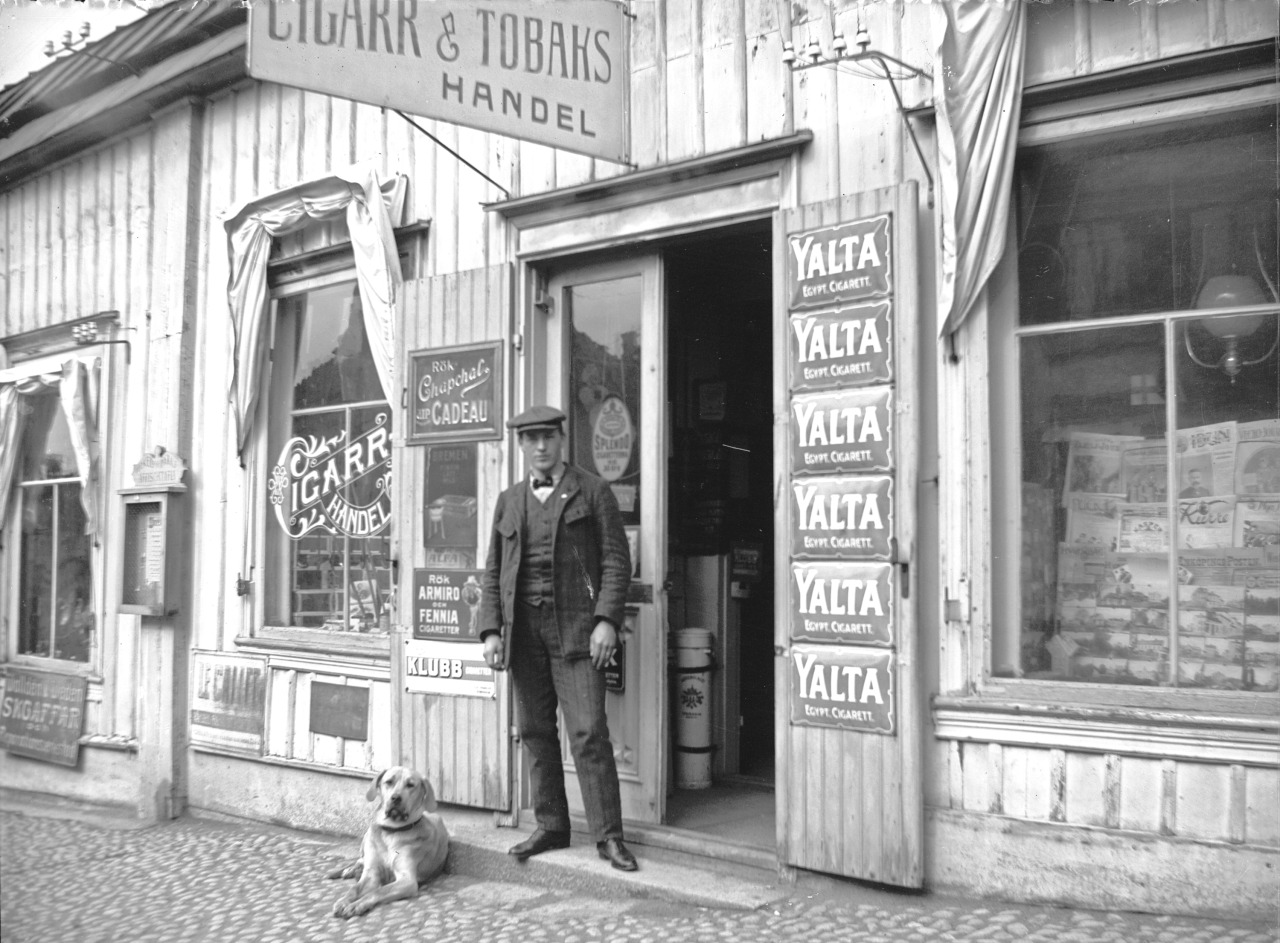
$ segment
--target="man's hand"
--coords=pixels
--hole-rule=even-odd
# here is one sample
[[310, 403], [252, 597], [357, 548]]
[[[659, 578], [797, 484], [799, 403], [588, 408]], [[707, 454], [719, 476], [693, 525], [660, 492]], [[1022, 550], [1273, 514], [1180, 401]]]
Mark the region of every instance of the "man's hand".
[[501, 665], [504, 653], [504, 643], [501, 635], [496, 632], [487, 636], [484, 640], [484, 660], [494, 670], [502, 670]]
[[598, 619], [590, 639], [590, 655], [593, 666], [598, 670], [603, 670], [613, 658], [617, 645], [617, 633], [612, 623], [605, 619]]

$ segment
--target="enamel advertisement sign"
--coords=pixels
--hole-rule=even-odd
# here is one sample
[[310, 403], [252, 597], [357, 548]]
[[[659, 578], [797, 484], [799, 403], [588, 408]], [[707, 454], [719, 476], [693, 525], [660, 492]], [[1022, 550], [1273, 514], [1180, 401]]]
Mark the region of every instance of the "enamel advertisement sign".
[[790, 430], [792, 468], [806, 473], [825, 474], [844, 472], [883, 472], [892, 469], [892, 433], [893, 401], [890, 387], [878, 387], [793, 396]]
[[888, 294], [891, 285], [890, 230], [890, 215], [885, 214], [830, 227], [789, 234], [787, 241], [787, 285], [790, 309], [829, 307]]
[[798, 646], [792, 646], [788, 669], [791, 675], [791, 719], [793, 724], [837, 728], [875, 734], [895, 735], [895, 667], [893, 654], [888, 651], [872, 651], [833, 646]]
[[791, 388], [798, 391], [840, 388], [886, 383], [892, 379], [891, 301], [886, 300], [875, 304], [840, 307], [832, 311], [792, 314], [789, 319], [789, 339]]
[[823, 562], [791, 562], [790, 612], [791, 638], [798, 641], [889, 647], [894, 644], [896, 585], [894, 567], [887, 563]]
[[893, 482], [890, 476], [876, 476], [794, 479], [791, 484], [792, 518], [793, 522], [792, 555], [799, 558], [840, 559], [890, 559], [893, 531]]
[[484, 343], [411, 352], [409, 374], [412, 394], [406, 442], [411, 445], [441, 441], [457, 442], [501, 438], [501, 342]]

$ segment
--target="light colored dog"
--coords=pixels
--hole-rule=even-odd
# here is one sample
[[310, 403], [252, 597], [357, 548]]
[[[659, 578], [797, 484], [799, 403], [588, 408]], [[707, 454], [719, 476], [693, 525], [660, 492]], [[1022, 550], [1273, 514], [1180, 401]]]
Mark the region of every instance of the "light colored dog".
[[441, 817], [435, 813], [437, 805], [433, 789], [421, 774], [401, 765], [385, 769], [370, 786], [365, 798], [378, 802], [373, 821], [363, 836], [361, 858], [358, 862], [329, 872], [328, 878], [359, 878], [354, 888], [334, 902], [333, 915], [345, 918], [364, 914], [381, 903], [415, 897], [421, 885], [443, 871], [449, 848], [449, 835]]

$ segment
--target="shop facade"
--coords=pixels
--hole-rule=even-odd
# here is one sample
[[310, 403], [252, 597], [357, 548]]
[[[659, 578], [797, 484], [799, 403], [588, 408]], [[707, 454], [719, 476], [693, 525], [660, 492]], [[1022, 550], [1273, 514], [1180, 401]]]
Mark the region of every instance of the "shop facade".
[[[426, 771], [442, 801], [519, 819], [522, 779], [507, 682], [484, 669], [470, 623], [496, 495], [522, 472], [503, 419], [538, 401], [566, 410], [573, 460], [610, 481], [625, 516], [636, 568], [609, 707], [627, 820], [640, 835], [731, 858], [743, 845], [681, 824], [707, 785], [772, 801], [774, 827], [751, 847], [786, 868], [1017, 899], [1196, 913], [1268, 913], [1280, 858], [1280, 579], [1277, 376], [1276, 3], [962, 5], [569, 3], [582, 22], [485, 3], [499, 69], [560, 61], [501, 134], [486, 119], [516, 114], [518, 88], [453, 75], [440, 98], [488, 112], [443, 119], [260, 77], [255, 42], [352, 49], [389, 74], [466, 32], [438, 32], [418, 4], [381, 14], [313, 0], [271, 20], [236, 7], [162, 8], [93, 46], [0, 93], [5, 302], [0, 321], [0, 479], [6, 498], [0, 562], [6, 704], [28, 716], [8, 726], [1, 787], [128, 805], [159, 819], [193, 808], [317, 829], [361, 829], [353, 782], [399, 761]], [[714, 668], [695, 680], [680, 655], [692, 638]], [[695, 743], [685, 715], [700, 714], [708, 741]], [[573, 82], [599, 85], [602, 98], [573, 98]], [[850, 60], [824, 67], [839, 38]]]

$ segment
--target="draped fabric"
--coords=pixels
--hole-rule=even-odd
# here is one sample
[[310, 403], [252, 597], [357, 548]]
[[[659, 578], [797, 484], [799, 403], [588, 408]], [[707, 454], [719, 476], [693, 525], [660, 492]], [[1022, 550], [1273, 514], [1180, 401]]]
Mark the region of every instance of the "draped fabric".
[[395, 306], [401, 278], [392, 220], [401, 218], [407, 179], [399, 176], [383, 185], [372, 168], [354, 168], [252, 200], [228, 212], [225, 218], [231, 266], [228, 295], [232, 327], [232, 375], [229, 393], [237, 425], [237, 452], [243, 456], [262, 389], [268, 381], [270, 339], [272, 335], [267, 296], [267, 264], [273, 238], [291, 233], [309, 224], [345, 214], [350, 233], [365, 327], [374, 361], [387, 401], [398, 402]]
[[4, 527], [6, 510], [12, 491], [27, 412], [20, 398], [57, 391], [68, 428], [81, 486], [81, 501], [86, 517], [86, 534], [96, 534], [100, 523], [99, 506], [99, 442], [92, 391], [97, 381], [87, 364], [78, 357], [67, 357], [59, 365], [44, 364], [42, 370], [25, 370], [21, 367], [0, 371], [0, 530]]
[[947, 0], [934, 7], [937, 79], [942, 85], [936, 96], [939, 158], [938, 189], [942, 223], [941, 274], [939, 281], [938, 315], [941, 335], [951, 334], [964, 322], [1005, 250], [1021, 103], [1026, 20], [1023, 0]]

